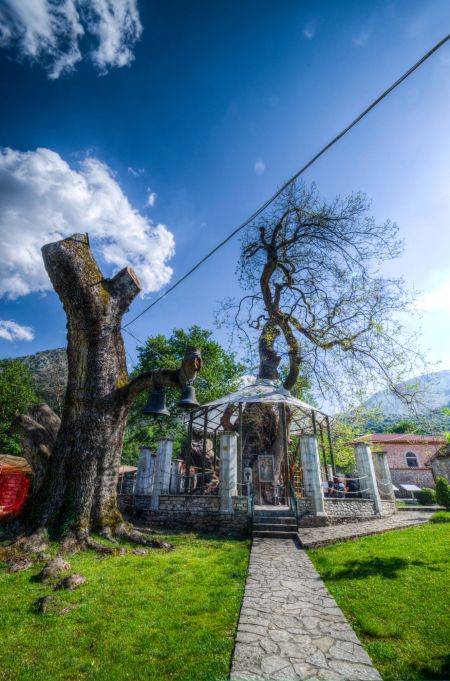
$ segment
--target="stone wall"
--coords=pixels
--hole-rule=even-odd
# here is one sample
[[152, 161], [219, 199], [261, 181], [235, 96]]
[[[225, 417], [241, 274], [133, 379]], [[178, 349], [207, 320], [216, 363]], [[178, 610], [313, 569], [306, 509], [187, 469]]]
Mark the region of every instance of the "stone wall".
[[[401, 484], [414, 484], [421, 488], [424, 487], [428, 487], [435, 488], [435, 482], [431, 468], [412, 468], [392, 468], [390, 472], [393, 484], [398, 487]], [[403, 491], [401, 489], [397, 496], [401, 496], [407, 494]]]
[[297, 507], [298, 523], [299, 527], [313, 527], [326, 525], [327, 521], [326, 517], [319, 517], [315, 516], [313, 499], [306, 497], [296, 497]]
[[341, 518], [345, 517], [360, 518], [364, 518], [364, 519], [375, 516], [373, 500], [369, 499], [325, 499], [324, 501], [325, 511], [330, 518]]
[[[324, 505], [326, 518], [315, 517], [313, 510], [312, 499], [297, 497], [297, 503], [299, 523], [299, 527], [309, 527], [343, 523], [348, 523], [362, 521], [377, 517], [374, 510], [374, 505], [372, 499], [324, 499]], [[395, 502], [391, 501], [382, 501], [382, 515], [389, 515], [397, 511]]]
[[431, 466], [434, 478], [441, 476], [445, 478], [450, 482], [450, 458], [447, 454], [447, 456], [443, 456], [437, 457], [431, 462]]
[[153, 512], [150, 508], [150, 497], [134, 496], [134, 512], [147, 522], [153, 527], [170, 530], [193, 531], [203, 533], [212, 533], [227, 536], [247, 537], [250, 532], [251, 520], [247, 510], [247, 497], [233, 497], [233, 513], [220, 513], [220, 501], [218, 496], [175, 495], [161, 495], [159, 499], [159, 509]]
[[398, 512], [397, 508], [396, 503], [395, 501], [382, 500], [382, 515], [390, 515], [394, 514]]

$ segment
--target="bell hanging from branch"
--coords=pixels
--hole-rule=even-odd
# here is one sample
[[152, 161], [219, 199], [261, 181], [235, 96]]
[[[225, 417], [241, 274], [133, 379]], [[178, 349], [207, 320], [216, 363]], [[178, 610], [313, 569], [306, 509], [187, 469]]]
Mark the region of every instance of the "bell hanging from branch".
[[182, 408], [187, 410], [195, 408], [200, 406], [197, 400], [194, 386], [192, 381], [188, 381], [183, 388], [181, 393], [181, 397], [177, 405]]
[[148, 400], [146, 404], [142, 410], [142, 414], [156, 416], [170, 416], [170, 412], [168, 410], [166, 406], [166, 394], [162, 388], [155, 388], [149, 392]]

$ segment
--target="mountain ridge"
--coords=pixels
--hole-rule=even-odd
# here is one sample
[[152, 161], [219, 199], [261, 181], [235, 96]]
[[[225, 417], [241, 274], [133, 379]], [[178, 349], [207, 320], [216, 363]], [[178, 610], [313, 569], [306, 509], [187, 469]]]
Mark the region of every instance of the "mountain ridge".
[[[413, 419], [418, 415], [424, 418], [437, 412], [450, 405], [450, 370], [444, 370], [420, 375], [399, 384], [399, 389], [415, 385], [422, 394], [422, 400], [426, 402], [426, 407], [418, 408], [413, 412], [395, 395], [388, 390], [381, 390], [370, 396], [362, 405], [365, 411], [376, 411], [384, 416], [381, 422], [394, 423], [404, 419]], [[50, 350], [44, 350], [31, 355], [26, 355], [15, 358], [23, 362], [31, 371], [39, 399], [43, 400], [59, 413], [61, 412], [67, 383], [67, 357], [66, 348], [58, 348]]]

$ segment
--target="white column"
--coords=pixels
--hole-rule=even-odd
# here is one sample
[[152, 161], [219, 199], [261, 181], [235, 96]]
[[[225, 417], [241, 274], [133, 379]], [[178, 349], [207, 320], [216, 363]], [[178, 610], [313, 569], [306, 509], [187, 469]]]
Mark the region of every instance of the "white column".
[[173, 443], [172, 439], [165, 438], [158, 441], [152, 497], [150, 506], [151, 510], [158, 510], [159, 506], [159, 499], [160, 495], [169, 492], [170, 473], [170, 469], [172, 457], [172, 451]]
[[156, 457], [148, 447], [142, 447], [140, 450], [138, 468], [134, 493], [136, 495], [151, 495], [152, 491], [155, 463]]
[[219, 486], [220, 512], [225, 513], [233, 513], [233, 505], [232, 500], [233, 496], [237, 496], [237, 434], [234, 432], [222, 432], [220, 435], [220, 453]]
[[375, 513], [380, 514], [382, 513], [382, 507], [377, 485], [373, 461], [372, 458], [370, 446], [365, 443], [358, 443], [354, 448], [357, 467], [359, 475], [363, 479], [359, 481], [361, 490], [367, 488], [367, 492], [363, 493], [363, 496], [370, 496], [373, 500]]
[[300, 437], [300, 447], [303, 476], [303, 481], [305, 489], [305, 496], [313, 499], [314, 512], [316, 516], [325, 516], [324, 503], [321, 475], [321, 470], [317, 437], [313, 435], [304, 435]]
[[181, 474], [182, 462], [179, 460], [172, 460], [171, 464], [170, 475], [170, 481], [169, 492], [172, 494], [176, 494], [180, 493], [181, 478]]
[[379, 451], [377, 452], [372, 452], [372, 456], [377, 484], [380, 496], [380, 498], [391, 501], [395, 501], [395, 497], [386, 451]]

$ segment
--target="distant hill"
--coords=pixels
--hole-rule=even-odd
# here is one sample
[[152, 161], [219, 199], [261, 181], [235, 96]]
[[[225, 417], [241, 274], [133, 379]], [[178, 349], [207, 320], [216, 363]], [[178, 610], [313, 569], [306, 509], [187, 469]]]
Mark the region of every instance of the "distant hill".
[[425, 434], [435, 434], [450, 431], [450, 415], [444, 413], [443, 408], [450, 407], [450, 370], [445, 370], [412, 378], [398, 387], [408, 389], [409, 385], [419, 390], [420, 396], [418, 403], [414, 412], [394, 394], [387, 389], [376, 393], [363, 403], [363, 407], [369, 412], [374, 411], [375, 416], [369, 416], [365, 422], [364, 427], [367, 432], [388, 432], [392, 427], [402, 421], [409, 421], [414, 423], [418, 433]]
[[[422, 415], [450, 406], [450, 369], [427, 374], [412, 378], [406, 382], [399, 384], [399, 388], [408, 390], [408, 386], [414, 386], [414, 389], [419, 389], [420, 397], [416, 412]], [[384, 390], [373, 394], [363, 405], [367, 410], [378, 409], [385, 417], [398, 416], [404, 418], [411, 415], [410, 409], [394, 394], [388, 390]]]
[[[362, 404], [367, 411], [377, 410], [378, 415], [373, 418], [369, 417], [365, 425], [367, 431], [376, 432], [382, 432], [388, 430], [390, 426], [404, 420], [412, 420], [425, 432], [432, 433], [450, 431], [450, 417], [442, 413], [443, 407], [450, 407], [450, 369], [414, 377], [399, 387], [417, 386], [421, 394], [420, 403], [415, 414], [411, 414], [407, 406], [395, 395], [388, 390], [378, 391]], [[62, 408], [67, 381], [67, 357], [65, 347], [56, 349], [44, 351], [18, 358], [30, 369], [35, 383], [36, 392], [41, 400], [46, 402], [60, 414]]]
[[67, 382], [67, 356], [65, 347], [56, 349], [44, 351], [31, 355], [18, 357], [30, 370], [34, 380], [36, 392], [40, 400], [46, 403], [59, 414], [61, 411], [64, 399]]

